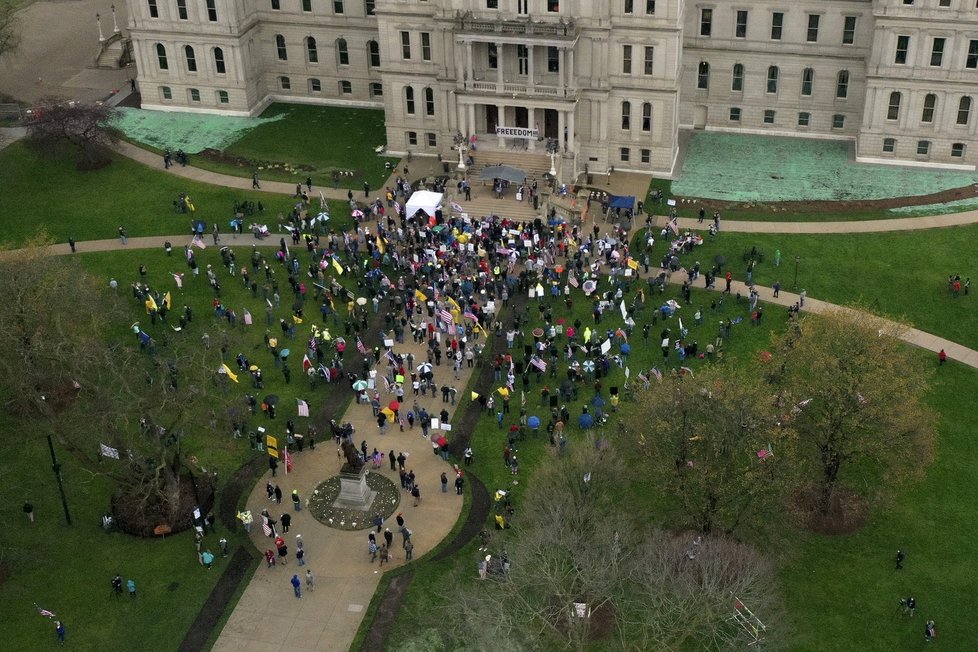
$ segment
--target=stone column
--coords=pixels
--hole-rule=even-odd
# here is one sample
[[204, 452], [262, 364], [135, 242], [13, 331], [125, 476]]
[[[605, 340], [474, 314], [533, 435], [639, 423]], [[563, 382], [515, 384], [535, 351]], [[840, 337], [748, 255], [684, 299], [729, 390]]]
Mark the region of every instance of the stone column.
[[562, 110], [558, 110], [558, 141], [560, 144], [560, 150], [564, 152], [564, 143], [563, 136], [565, 125], [565, 112]]
[[[507, 126], [505, 115], [506, 109], [506, 105], [498, 104], [497, 107], [497, 126]], [[505, 148], [505, 139], [501, 135], [498, 139], [498, 146], [501, 150]]]
[[475, 120], [475, 108], [474, 104], [467, 104], [467, 110], [468, 118], [466, 123], [468, 130], [469, 135], [479, 132]]
[[467, 113], [465, 105], [458, 101], [458, 94], [455, 95], [456, 101], [456, 109], [457, 125], [458, 129], [462, 134], [467, 136], [470, 132], [466, 120], [466, 115]]
[[575, 149], [575, 117], [576, 107], [568, 112], [568, 128], [567, 151], [572, 153]]
[[567, 59], [568, 63], [568, 71], [567, 75], [568, 85], [571, 89], [576, 88], [575, 76], [574, 55], [574, 51], [571, 47], [568, 51]]
[[559, 94], [562, 96], [566, 96], [566, 86], [564, 81], [565, 75], [565, 48], [558, 48], [558, 80]]
[[465, 41], [466, 53], [466, 88], [471, 88], [471, 85], [474, 80], [473, 63], [473, 46], [472, 41]]
[[535, 47], [531, 44], [527, 46], [528, 48], [528, 82], [529, 92], [533, 93], [534, 81], [534, 53]]
[[505, 44], [497, 44], [497, 87], [496, 92], [499, 93], [503, 92], [504, 75], [503, 71], [505, 59], [504, 53], [505, 51]]

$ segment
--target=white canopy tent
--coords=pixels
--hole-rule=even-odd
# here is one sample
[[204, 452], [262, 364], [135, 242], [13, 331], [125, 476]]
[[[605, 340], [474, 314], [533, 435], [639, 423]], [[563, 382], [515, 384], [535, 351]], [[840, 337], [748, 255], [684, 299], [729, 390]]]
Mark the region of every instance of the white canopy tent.
[[406, 205], [405, 210], [407, 217], [413, 217], [419, 209], [423, 211], [428, 215], [434, 217], [437, 210], [441, 209], [444, 195], [441, 193], [420, 190], [413, 193], [410, 197]]

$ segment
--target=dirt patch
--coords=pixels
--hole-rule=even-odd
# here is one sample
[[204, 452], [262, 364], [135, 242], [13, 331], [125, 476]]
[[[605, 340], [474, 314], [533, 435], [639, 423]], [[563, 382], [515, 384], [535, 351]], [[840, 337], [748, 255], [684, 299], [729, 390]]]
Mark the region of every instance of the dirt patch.
[[192, 512], [195, 506], [199, 506], [203, 514], [209, 513], [213, 506], [215, 494], [213, 484], [208, 476], [183, 475], [179, 480], [179, 504], [174, 508], [164, 503], [162, 497], [156, 497], [145, 503], [135, 497], [120, 490], [112, 496], [112, 512], [115, 516], [119, 529], [128, 534], [143, 537], [155, 537], [154, 529], [160, 525], [168, 525], [172, 534], [188, 529], [194, 524], [185, 516]]
[[221, 618], [230, 599], [234, 594], [256, 557], [252, 554], [246, 546], [239, 546], [236, 550], [221, 576], [178, 649], [182, 652], [198, 651], [204, 649], [213, 630]]
[[848, 488], [840, 487], [835, 490], [828, 513], [823, 515], [817, 507], [819, 499], [818, 487], [808, 487], [796, 491], [791, 498], [791, 506], [794, 519], [799, 526], [811, 532], [828, 535], [840, 535], [849, 534], [860, 529], [866, 524], [868, 517], [868, 508], [864, 498]]
[[396, 576], [388, 583], [387, 588], [375, 614], [367, 635], [360, 648], [361, 651], [369, 651], [382, 649], [399, 611], [405, 594], [413, 579], [413, 572], [406, 572]]
[[787, 215], [804, 212], [817, 212], [834, 213], [882, 211], [893, 208], [928, 205], [978, 197], [978, 185], [970, 185], [959, 188], [951, 189], [926, 195], [910, 196], [870, 200], [807, 201], [755, 202], [733, 202], [676, 195], [674, 199], [690, 202], [695, 201], [697, 207], [702, 207], [709, 212], [713, 210], [728, 211], [751, 211]]

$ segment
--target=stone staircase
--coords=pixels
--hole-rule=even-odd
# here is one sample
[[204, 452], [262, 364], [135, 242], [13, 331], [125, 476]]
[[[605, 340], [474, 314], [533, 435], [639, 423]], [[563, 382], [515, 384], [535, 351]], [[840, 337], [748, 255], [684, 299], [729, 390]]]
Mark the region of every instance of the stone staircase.
[[460, 196], [455, 196], [454, 187], [450, 188], [448, 193], [450, 200], [459, 203], [471, 217], [477, 218], [492, 214], [508, 218], [529, 221], [544, 214], [544, 193], [542, 191], [538, 209], [534, 211], [532, 201], [515, 201], [516, 184], [512, 184], [504, 197], [498, 200], [492, 195], [492, 180], [482, 181], [480, 177], [484, 167], [502, 165], [524, 170], [527, 174], [528, 182], [538, 181], [538, 191], [546, 188], [545, 175], [550, 171], [550, 159], [548, 155], [530, 152], [520, 152], [480, 149], [474, 153], [475, 163], [466, 171], [472, 188], [472, 200], [467, 202]]
[[100, 45], [99, 51], [95, 58], [95, 67], [101, 69], [110, 69], [114, 70], [119, 69], [124, 66], [123, 59], [128, 53], [127, 49], [129, 41], [123, 37], [120, 33], [113, 34]]

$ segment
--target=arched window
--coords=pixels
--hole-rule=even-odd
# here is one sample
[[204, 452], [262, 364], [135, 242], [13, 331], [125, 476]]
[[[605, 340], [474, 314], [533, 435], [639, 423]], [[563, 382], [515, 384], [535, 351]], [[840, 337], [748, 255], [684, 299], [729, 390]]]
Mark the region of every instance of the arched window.
[[222, 48], [216, 46], [213, 51], [215, 66], [216, 73], [221, 74], [226, 74], [226, 66]]
[[744, 73], [744, 66], [738, 63], [733, 66], [732, 82], [731, 87], [731, 91], [743, 91]]
[[777, 66], [770, 66], [768, 70], [766, 92], [769, 93], [778, 93], [779, 69]]
[[187, 69], [190, 72], [197, 72], [197, 67], [194, 49], [189, 45], [184, 47], [185, 53]]
[[970, 120], [970, 114], [972, 107], [972, 98], [969, 96], [964, 96], [960, 98], [956, 122], [959, 125], [967, 125]]
[[698, 66], [697, 83], [697, 89], [708, 89], [709, 85], [710, 66], [708, 62], [700, 62]]
[[435, 103], [433, 89], [429, 87], [424, 88], [425, 106], [425, 111], [427, 116], [435, 116]]
[[405, 92], [406, 112], [409, 115], [415, 115], [415, 100], [413, 87], [409, 86], [405, 88]]
[[902, 98], [901, 93], [895, 91], [890, 93], [888, 105], [887, 116], [887, 120], [899, 120], [900, 109]]
[[807, 68], [803, 70], [801, 90], [801, 94], [804, 96], [811, 96], [813, 93], [814, 70], [811, 68]]
[[285, 37], [280, 34], [276, 34], [275, 38], [277, 53], [277, 58], [280, 60], [287, 60], [287, 50], [286, 46]]
[[336, 41], [337, 55], [337, 60], [340, 65], [349, 65], [349, 55], [347, 43], [345, 39], [339, 39]]
[[650, 132], [652, 124], [652, 107], [651, 103], [647, 102], [642, 105], [642, 132]]
[[381, 64], [379, 45], [377, 41], [370, 40], [372, 41], [368, 41], [369, 65], [372, 67], [379, 67]]
[[631, 103], [627, 101], [623, 101], [621, 107], [621, 129], [626, 131], [630, 129]]
[[933, 123], [937, 99], [935, 94], [930, 93], [925, 96], [921, 117], [921, 123]]
[[306, 40], [307, 59], [309, 63], [318, 63], [318, 49], [316, 39], [310, 36]]
[[168, 63], [166, 50], [164, 45], [158, 42], [155, 47], [158, 60], [158, 65], [161, 70], [168, 70]]

